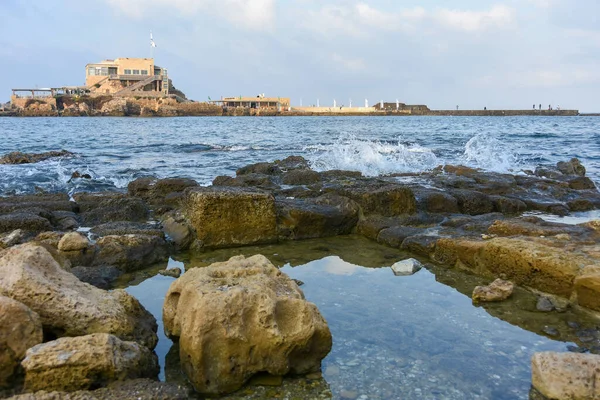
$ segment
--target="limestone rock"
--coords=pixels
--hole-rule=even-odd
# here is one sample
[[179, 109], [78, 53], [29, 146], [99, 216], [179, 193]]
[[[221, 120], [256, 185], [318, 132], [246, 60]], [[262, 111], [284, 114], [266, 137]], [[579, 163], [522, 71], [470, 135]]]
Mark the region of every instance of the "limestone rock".
[[598, 311], [600, 311], [600, 267], [596, 266], [588, 266], [582, 270], [582, 274], [575, 279], [575, 290], [577, 294], [577, 303], [582, 306]]
[[9, 234], [5, 236], [0, 240], [1, 244], [7, 247], [10, 247], [17, 244], [23, 240], [24, 236], [24, 232], [20, 229], [16, 229]]
[[476, 286], [473, 292], [472, 296], [473, 302], [489, 302], [502, 301], [507, 299], [512, 294], [514, 287], [514, 283], [500, 279], [497, 279], [489, 285], [485, 286]]
[[87, 249], [91, 244], [87, 237], [77, 232], [69, 232], [62, 237], [58, 244], [58, 250], [66, 252], [69, 251], [82, 251]]
[[392, 270], [396, 276], [408, 276], [414, 274], [423, 268], [423, 265], [419, 261], [412, 258], [408, 258], [410, 259], [403, 260], [396, 263], [391, 266]]
[[153, 349], [157, 342], [156, 330], [157, 326], [154, 317], [134, 298], [123, 290], [107, 292], [82, 282], [72, 274], [63, 270], [58, 263], [44, 247], [31, 243], [13, 247], [3, 252], [0, 261], [0, 294], [13, 298], [28, 306], [40, 316], [44, 329], [58, 337], [83, 335], [100, 332], [113, 334], [124, 340], [133, 340]]
[[157, 358], [149, 349], [134, 342], [123, 341], [113, 335], [105, 333], [97, 333], [89, 335], [76, 337], [66, 337], [38, 345], [28, 350], [22, 364], [25, 371], [25, 389], [29, 391], [47, 390], [70, 391], [94, 388], [104, 386], [113, 381], [140, 378], [147, 378], [156, 377], [159, 371]]
[[549, 399], [568, 400], [600, 399], [600, 393], [600, 356], [593, 354], [569, 353], [542, 352], [533, 354], [532, 361], [532, 386]]
[[163, 231], [172, 242], [177, 250], [185, 250], [189, 248], [194, 239], [193, 231], [183, 216], [178, 213], [170, 213], [163, 217], [162, 224]]
[[235, 391], [257, 372], [264, 372], [278, 376], [309, 373], [320, 369], [321, 361], [331, 350], [332, 340], [328, 326], [315, 305], [306, 301], [302, 292], [294, 282], [270, 263], [264, 256], [258, 255], [248, 258], [237, 256], [224, 263], [217, 263], [205, 268], [195, 268], [188, 271], [170, 286], [163, 308], [163, 319], [166, 333], [172, 337], [179, 337], [180, 355], [183, 369], [198, 392], [215, 394]]
[[166, 243], [161, 237], [150, 235], [135, 235], [131, 234], [119, 236], [115, 235], [104, 236], [97, 240], [98, 251], [94, 260], [93, 265], [113, 265], [118, 267], [124, 271], [131, 271], [146, 267], [159, 262], [165, 261], [168, 256]]
[[188, 190], [184, 208], [191, 225], [196, 232], [197, 238], [204, 246], [216, 248], [265, 243], [272, 243], [277, 241], [275, 202], [271, 194], [239, 188], [227, 187], [208, 187]]
[[52, 225], [48, 219], [30, 212], [16, 212], [4, 215], [0, 215], [0, 233], [5, 232], [13, 232], [14, 230], [21, 229], [28, 232], [39, 232], [52, 230]]
[[557, 169], [562, 173], [566, 175], [575, 175], [583, 177], [586, 173], [586, 169], [577, 158], [573, 158], [567, 162], [557, 162]]
[[178, 278], [181, 276], [182, 272], [181, 268], [176, 267], [176, 268], [162, 270], [158, 272], [160, 275], [167, 276], [171, 277]]
[[15, 373], [21, 360], [25, 357], [25, 353], [27, 349], [41, 343], [43, 339], [42, 325], [39, 316], [29, 308], [20, 302], [4, 296], [0, 296], [0, 388], [10, 384], [10, 380]]
[[74, 154], [66, 150], [62, 150], [58, 151], [51, 151], [43, 153], [32, 153], [12, 152], [0, 157], [0, 164], [24, 164], [40, 162], [41, 161], [52, 158], [73, 156]]

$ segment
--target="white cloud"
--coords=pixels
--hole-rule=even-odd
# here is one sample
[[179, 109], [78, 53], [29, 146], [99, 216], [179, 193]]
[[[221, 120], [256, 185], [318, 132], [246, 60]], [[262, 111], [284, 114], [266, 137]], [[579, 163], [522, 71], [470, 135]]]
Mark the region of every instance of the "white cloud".
[[331, 56], [332, 61], [336, 63], [340, 64], [346, 69], [352, 72], [358, 72], [366, 70], [366, 65], [364, 60], [359, 58], [350, 58], [344, 57], [337, 53], [333, 53]]
[[486, 11], [455, 10], [445, 9], [437, 9], [434, 15], [435, 20], [446, 27], [462, 31], [473, 32], [483, 30], [494, 27], [497, 28], [503, 28], [511, 25], [514, 21], [515, 14], [513, 9], [503, 5], [497, 5]]
[[157, 14], [166, 15], [175, 11], [182, 16], [191, 18], [203, 11], [223, 18], [240, 28], [258, 30], [269, 30], [273, 27], [275, 16], [275, 0], [105, 0], [109, 5], [133, 18], [140, 19], [150, 14]]

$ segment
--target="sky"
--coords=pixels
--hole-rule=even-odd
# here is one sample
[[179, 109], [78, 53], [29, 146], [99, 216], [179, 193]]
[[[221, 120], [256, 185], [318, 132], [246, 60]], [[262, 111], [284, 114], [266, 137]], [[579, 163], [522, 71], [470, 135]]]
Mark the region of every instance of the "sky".
[[585, 112], [600, 112], [600, 0], [594, 0], [445, 0], [51, 0], [0, 0], [0, 101], [8, 101], [13, 87], [54, 87], [85, 84], [85, 64], [120, 57], [151, 57], [150, 31], [157, 46], [154, 53], [157, 65], [167, 68], [175, 86], [192, 99], [200, 101], [228, 96], [254, 96], [260, 93], [275, 97], [290, 97], [293, 105], [332, 105], [335, 98], [337, 105], [363, 105], [366, 98], [371, 105], [381, 100], [426, 105], [433, 109], [527, 109], [537, 105], [576, 109]]

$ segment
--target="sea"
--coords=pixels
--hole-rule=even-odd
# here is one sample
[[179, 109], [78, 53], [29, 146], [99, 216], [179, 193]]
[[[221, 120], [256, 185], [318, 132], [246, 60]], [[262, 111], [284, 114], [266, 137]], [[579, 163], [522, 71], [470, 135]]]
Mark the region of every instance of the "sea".
[[[333, 350], [323, 361], [322, 374], [307, 378], [285, 378], [281, 386], [264, 386], [250, 383], [227, 399], [499, 399], [528, 399], [531, 385], [530, 358], [537, 351], [584, 351], [579, 346], [593, 334], [597, 335], [598, 320], [572, 309], [543, 313], [536, 310], [537, 295], [519, 288], [507, 302], [481, 306], [473, 305], [469, 296], [475, 286], [489, 281], [420, 259], [426, 267], [411, 276], [395, 276], [390, 268], [395, 262], [415, 256], [353, 235], [344, 237], [173, 255], [168, 261], [122, 277], [118, 284], [136, 297], [158, 319], [160, 339], [156, 350], [161, 366], [160, 380], [186, 384], [178, 363], [178, 347], [163, 332], [161, 316], [163, 300], [173, 278], [156, 274], [161, 268], [199, 268], [238, 254], [263, 254], [290, 276], [303, 282], [302, 288], [308, 301], [314, 302], [327, 320], [333, 336]], [[576, 157], [583, 163], [590, 178], [600, 185], [600, 118], [589, 117], [228, 117], [140, 118], [0, 118], [0, 154], [16, 151], [32, 153], [66, 149], [75, 156], [22, 165], [0, 165], [0, 192], [1, 196], [44, 191], [74, 193], [85, 191], [125, 191], [129, 182], [143, 176], [192, 178], [208, 186], [217, 175], [234, 175], [237, 168], [253, 163], [268, 162], [294, 155], [303, 155], [316, 170], [341, 169], [360, 171], [367, 176], [427, 171], [444, 164], [460, 164], [491, 171], [522, 174], [541, 165], [551, 165]], [[600, 216], [593, 214], [546, 218], [573, 223]], [[73, 178], [73, 173], [88, 174], [92, 179]]]

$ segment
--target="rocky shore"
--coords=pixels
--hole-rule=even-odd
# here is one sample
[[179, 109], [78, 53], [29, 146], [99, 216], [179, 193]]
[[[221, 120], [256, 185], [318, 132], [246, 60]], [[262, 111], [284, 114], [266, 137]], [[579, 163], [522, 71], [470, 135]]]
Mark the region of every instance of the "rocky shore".
[[[135, 390], [143, 398], [187, 398], [185, 389], [157, 381], [156, 320], [135, 298], [121, 290], [107, 291], [121, 274], [146, 268], [177, 253], [337, 236], [356, 233], [390, 247], [402, 249], [442, 270], [462, 271], [495, 282], [474, 292], [474, 301], [504, 300], [516, 289], [539, 295], [541, 309], [572, 308], [594, 316], [600, 309], [600, 221], [591, 221], [576, 225], [548, 222], [535, 213], [565, 216], [573, 212], [600, 209], [600, 193], [592, 180], [585, 176], [585, 168], [575, 159], [515, 175], [486, 172], [461, 166], [441, 166], [430, 172], [369, 178], [352, 171], [313, 171], [305, 158], [294, 156], [279, 161], [249, 165], [238, 169], [235, 177], [217, 176], [210, 187], [201, 187], [193, 179], [144, 177], [131, 182], [126, 193], [35, 194], [0, 198], [0, 338], [0, 386], [20, 399], [79, 398], [120, 398]], [[167, 335], [178, 342], [182, 369], [197, 392], [214, 395], [234, 392], [260, 371], [275, 376], [316, 373], [331, 349], [332, 339], [327, 323], [314, 304], [307, 301], [297, 284], [260, 255], [234, 258], [225, 263], [189, 270], [173, 282], [163, 305], [163, 321]], [[589, 366], [598, 364], [600, 339], [595, 337], [581, 353], [535, 355], [532, 361], [534, 394], [551, 398], [593, 398], [598, 395]], [[411, 274], [423, 267], [414, 259], [395, 265], [394, 274]], [[8, 161], [37, 160], [33, 155], [3, 157]]]

